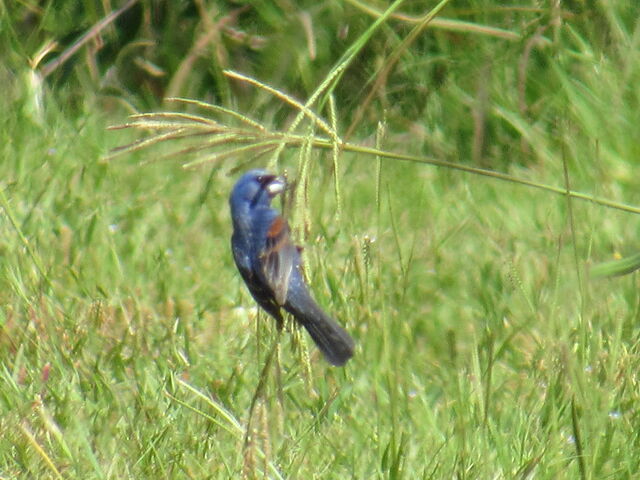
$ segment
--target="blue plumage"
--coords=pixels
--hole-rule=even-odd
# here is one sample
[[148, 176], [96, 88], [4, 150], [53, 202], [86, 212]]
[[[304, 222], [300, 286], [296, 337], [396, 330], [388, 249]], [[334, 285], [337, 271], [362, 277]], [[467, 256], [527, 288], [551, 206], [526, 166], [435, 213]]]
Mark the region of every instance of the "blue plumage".
[[308, 332], [327, 360], [334, 365], [342, 367], [353, 354], [354, 342], [347, 332], [318, 306], [310, 294], [302, 275], [300, 254], [297, 247], [291, 242], [288, 222], [271, 205], [271, 200], [287, 188], [284, 179], [260, 170], [252, 170], [241, 177], [234, 187], [230, 197], [231, 214], [233, 222], [232, 250], [235, 262], [252, 295], [259, 305], [281, 324], [282, 320], [282, 308], [291, 314]]

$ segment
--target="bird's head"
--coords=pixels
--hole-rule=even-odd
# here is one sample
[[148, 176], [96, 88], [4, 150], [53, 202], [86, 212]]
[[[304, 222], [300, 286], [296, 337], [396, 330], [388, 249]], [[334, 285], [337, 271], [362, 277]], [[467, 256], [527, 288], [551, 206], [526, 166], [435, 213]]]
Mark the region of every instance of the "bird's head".
[[269, 205], [273, 198], [284, 191], [286, 187], [286, 182], [284, 178], [269, 173], [263, 170], [251, 170], [243, 175], [237, 182], [232, 191], [230, 198], [230, 202], [232, 209], [241, 208], [252, 208], [259, 205]]

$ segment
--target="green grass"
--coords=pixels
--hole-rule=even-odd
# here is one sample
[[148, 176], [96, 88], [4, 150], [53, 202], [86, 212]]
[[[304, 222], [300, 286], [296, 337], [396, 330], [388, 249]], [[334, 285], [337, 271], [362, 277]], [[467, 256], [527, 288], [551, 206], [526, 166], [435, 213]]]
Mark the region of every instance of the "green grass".
[[[126, 60], [137, 46], [118, 29], [105, 31], [105, 56], [81, 49], [64, 72], [55, 70], [44, 84], [40, 109], [26, 59], [36, 54], [45, 38], [66, 39], [50, 5], [29, 17], [25, 3], [0, 13], [10, 51], [1, 53], [0, 80], [8, 87], [0, 105], [0, 303], [0, 479], [240, 478], [539, 479], [636, 478], [640, 467], [640, 298], [637, 273], [614, 278], [592, 278], [589, 266], [638, 251], [638, 145], [639, 106], [638, 8], [583, 2], [561, 11], [551, 7], [501, 10], [478, 2], [449, 2], [441, 16], [459, 21], [456, 31], [445, 23], [412, 31], [427, 12], [419, 3], [400, 4], [396, 13], [415, 16], [388, 18], [373, 30], [374, 12], [355, 2], [310, 3], [299, 9], [276, 2], [257, 2], [232, 24], [246, 43], [224, 32], [223, 41], [182, 78], [189, 48], [208, 31], [200, 13], [185, 7], [142, 19], [145, 35], [162, 34], [163, 41], [140, 57], [165, 69], [166, 76], [137, 82], [125, 75], [141, 75]], [[247, 115], [277, 134], [285, 133], [301, 110], [265, 89], [224, 75], [229, 67], [304, 102], [315, 95], [321, 104], [308, 105], [326, 124], [307, 113], [294, 130], [301, 140], [274, 160], [267, 155], [257, 160], [301, 181], [291, 214], [315, 297], [355, 336], [357, 353], [344, 369], [328, 367], [303, 331], [289, 325], [265, 374], [262, 370], [277, 335], [274, 323], [256, 309], [234, 266], [229, 247], [231, 230], [227, 198], [245, 156], [219, 157], [189, 170], [181, 167], [195, 156], [159, 157], [190, 144], [165, 142], [109, 159], [112, 149], [141, 138], [135, 131], [106, 129], [125, 122], [132, 110], [160, 111], [157, 91], [202, 99]], [[393, 153], [502, 172], [522, 180], [571, 190], [628, 206], [627, 211], [499, 179], [393, 158]], [[350, 146], [377, 146], [391, 155], [381, 160], [359, 148], [347, 148], [334, 158], [331, 135], [343, 136], [354, 121]], [[83, 32], [105, 16], [92, 2], [81, 2]], [[311, 62], [302, 17], [307, 13], [315, 33], [317, 58]], [[383, 66], [393, 66], [369, 104], [365, 101]], [[482, 25], [519, 35], [519, 41], [478, 31]], [[196, 1], [208, 11], [229, 14], [228, 5]], [[204, 110], [230, 128], [243, 122]], [[204, 114], [191, 106], [171, 103], [167, 108]], [[219, 155], [236, 147], [227, 142], [211, 150]], [[178, 23], [194, 34], [183, 38], [175, 30]], [[336, 33], [346, 24], [351, 28], [346, 39]]]

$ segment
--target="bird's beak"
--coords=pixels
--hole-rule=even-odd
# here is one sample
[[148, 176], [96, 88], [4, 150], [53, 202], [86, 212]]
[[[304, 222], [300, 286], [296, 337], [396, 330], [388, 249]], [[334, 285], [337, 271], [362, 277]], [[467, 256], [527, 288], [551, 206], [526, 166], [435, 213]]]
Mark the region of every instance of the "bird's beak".
[[266, 190], [270, 197], [274, 197], [281, 193], [285, 190], [287, 185], [286, 180], [282, 177], [277, 176], [273, 175], [265, 175], [260, 178], [260, 181]]

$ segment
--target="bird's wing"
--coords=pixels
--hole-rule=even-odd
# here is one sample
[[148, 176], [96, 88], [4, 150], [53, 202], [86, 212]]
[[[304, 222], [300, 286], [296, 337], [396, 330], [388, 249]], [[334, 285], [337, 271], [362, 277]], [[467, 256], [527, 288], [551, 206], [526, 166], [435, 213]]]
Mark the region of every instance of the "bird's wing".
[[296, 248], [292, 243], [290, 239], [290, 230], [287, 221], [280, 215], [276, 215], [271, 220], [266, 231], [265, 241], [259, 255], [261, 270], [264, 276], [265, 281], [272, 291], [278, 305], [283, 305], [286, 301], [290, 277], [298, 254]]

